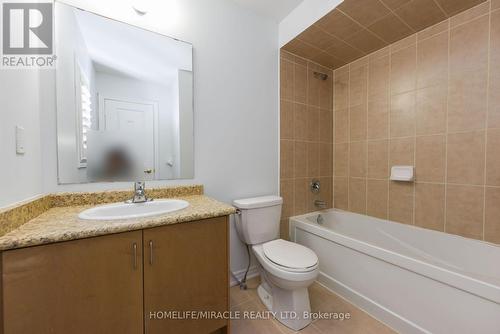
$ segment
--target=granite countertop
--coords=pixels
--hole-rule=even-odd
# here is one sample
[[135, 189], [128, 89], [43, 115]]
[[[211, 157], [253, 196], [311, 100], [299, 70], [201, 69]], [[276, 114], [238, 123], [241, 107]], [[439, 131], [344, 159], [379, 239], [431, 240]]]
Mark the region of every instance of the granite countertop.
[[122, 232], [151, 228], [160, 226], [229, 215], [236, 211], [233, 207], [215, 200], [203, 195], [189, 195], [175, 197], [189, 202], [190, 206], [182, 210], [158, 216], [126, 220], [102, 221], [80, 220], [77, 215], [82, 211], [96, 205], [89, 205], [53, 207], [34, 218], [0, 237], [0, 251], [25, 247], [78, 239]]

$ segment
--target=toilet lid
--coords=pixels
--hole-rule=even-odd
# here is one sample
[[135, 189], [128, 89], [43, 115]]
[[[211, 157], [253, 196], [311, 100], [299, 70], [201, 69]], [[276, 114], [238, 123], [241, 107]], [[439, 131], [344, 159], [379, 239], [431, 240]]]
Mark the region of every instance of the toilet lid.
[[263, 251], [265, 256], [271, 261], [281, 266], [296, 269], [303, 269], [315, 266], [318, 262], [317, 256], [313, 251], [306, 247], [301, 245], [280, 239], [277, 239], [263, 244]]

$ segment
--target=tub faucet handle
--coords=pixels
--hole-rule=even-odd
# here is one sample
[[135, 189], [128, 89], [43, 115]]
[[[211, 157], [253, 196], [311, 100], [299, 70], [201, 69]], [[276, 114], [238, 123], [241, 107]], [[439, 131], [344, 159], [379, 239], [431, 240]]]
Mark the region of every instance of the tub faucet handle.
[[312, 180], [311, 185], [310, 183], [311, 191], [311, 192], [315, 193], [319, 193], [320, 192], [321, 184], [320, 186], [320, 181], [318, 180]]

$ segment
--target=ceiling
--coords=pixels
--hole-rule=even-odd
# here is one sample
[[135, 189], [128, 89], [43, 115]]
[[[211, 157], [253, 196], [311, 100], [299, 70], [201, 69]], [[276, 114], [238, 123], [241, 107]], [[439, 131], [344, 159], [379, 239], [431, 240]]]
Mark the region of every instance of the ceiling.
[[335, 69], [424, 29], [487, 0], [345, 0], [344, 2], [283, 47], [284, 50], [314, 61], [330, 68]]
[[243, 6], [253, 10], [257, 12], [266, 16], [270, 17], [278, 23], [284, 18], [304, 0], [232, 0], [235, 2]]

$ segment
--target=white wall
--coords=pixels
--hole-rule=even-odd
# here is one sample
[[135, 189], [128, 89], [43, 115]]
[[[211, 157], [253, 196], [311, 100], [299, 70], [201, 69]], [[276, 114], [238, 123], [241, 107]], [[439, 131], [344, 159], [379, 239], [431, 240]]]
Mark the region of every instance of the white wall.
[[[169, 184], [204, 183], [207, 195], [229, 203], [236, 198], [268, 194], [277, 194], [279, 190], [279, 170], [278, 131], [279, 127], [278, 50], [278, 25], [271, 20], [255, 14], [228, 0], [179, 0], [179, 19], [176, 26], [170, 20], [166, 20], [161, 10], [152, 10], [150, 14], [142, 17], [135, 15], [128, 1], [118, 0], [68, 0], [64, 2], [119, 20], [132, 23], [192, 43], [194, 48], [194, 117], [195, 149], [195, 180], [150, 182], [149, 186]], [[44, 188], [46, 192], [88, 191], [128, 187], [132, 187], [131, 183], [72, 185], [57, 185], [57, 170], [54, 77], [53, 73], [43, 72], [40, 80], [42, 115], [41, 122], [43, 145]], [[233, 271], [243, 269], [246, 265], [246, 251], [231, 228], [231, 260]]]
[[[38, 72], [33, 70], [0, 70], [0, 173], [1, 177], [0, 208], [21, 201], [31, 198], [43, 192], [42, 185], [40, 134], [40, 115], [38, 103], [39, 96], [38, 85]], [[24, 126], [26, 139], [25, 146], [27, 152], [23, 155], [17, 155], [15, 147], [15, 125]]]

